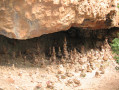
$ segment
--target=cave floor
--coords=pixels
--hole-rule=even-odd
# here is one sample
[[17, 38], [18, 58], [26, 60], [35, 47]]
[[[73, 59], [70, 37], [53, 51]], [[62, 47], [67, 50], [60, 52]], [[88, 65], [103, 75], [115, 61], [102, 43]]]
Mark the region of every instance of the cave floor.
[[[119, 71], [118, 69], [119, 65], [116, 64], [114, 60], [109, 60], [104, 62], [105, 64], [104, 74], [101, 74], [101, 71], [98, 70], [100, 64], [98, 65], [97, 63], [96, 69], [89, 72], [84, 71], [84, 76], [81, 76], [81, 71], [79, 70], [79, 66], [78, 64], [69, 69], [70, 70], [69, 75], [66, 75], [66, 71], [68, 66], [68, 64], [64, 65], [60, 64], [61, 65], [51, 65], [45, 66], [41, 68], [32, 66], [31, 67], [27, 61], [25, 66], [23, 65], [20, 66], [20, 64], [11, 66], [0, 66], [0, 90], [119, 90]], [[99, 76], [97, 73], [97, 77], [94, 73], [99, 72]], [[83, 68], [86, 70], [88, 69]], [[26, 66], [27, 64], [28, 66], [28, 67]], [[115, 68], [116, 66], [116, 70]], [[85, 75], [86, 73], [86, 77]], [[18, 66], [20, 67], [17, 67]]]
[[[113, 29], [112, 30], [104, 31], [94, 31], [96, 32], [91, 31], [87, 33], [86, 34], [87, 30], [83, 32], [79, 31], [62, 32], [46, 35], [40, 36], [42, 37], [26, 40], [19, 40], [9, 39], [3, 36], [0, 36], [0, 90], [119, 90], [119, 66], [115, 61], [113, 58], [112, 50], [111, 49], [110, 44], [115, 37], [115, 32], [118, 30]], [[59, 54], [59, 50], [61, 54], [60, 56]], [[59, 48], [60, 47], [61, 51]]]

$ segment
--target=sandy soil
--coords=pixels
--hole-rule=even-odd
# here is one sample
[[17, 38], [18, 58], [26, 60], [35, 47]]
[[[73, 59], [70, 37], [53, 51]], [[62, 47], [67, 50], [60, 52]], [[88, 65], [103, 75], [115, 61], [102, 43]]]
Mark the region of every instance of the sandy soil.
[[[81, 72], [77, 67], [81, 66], [78, 64], [71, 66], [71, 68], [68, 68], [69, 64], [51, 65], [46, 66], [42, 68], [36, 67], [27, 67], [30, 63], [27, 63], [28, 65], [16, 65], [18, 64], [11, 66], [0, 66], [0, 90], [119, 90], [119, 72], [118, 68], [114, 69], [116, 68], [114, 67], [119, 67], [115, 62], [114, 60], [108, 60], [103, 62], [104, 66], [105, 64], [104, 74], [100, 74], [101, 72], [99, 69], [99, 63], [96, 65], [95, 63], [95, 70], [93, 70], [90, 72], [85, 72], [86, 76], [82, 77], [81, 76]], [[99, 72], [99, 76], [98, 74], [96, 77], [95, 72]], [[67, 71], [68, 69], [69, 71], [69, 75], [66, 75]], [[100, 62], [100, 60], [96, 60], [99, 62]], [[85, 63], [84, 65], [86, 65]], [[17, 67], [18, 66], [20, 67]]]

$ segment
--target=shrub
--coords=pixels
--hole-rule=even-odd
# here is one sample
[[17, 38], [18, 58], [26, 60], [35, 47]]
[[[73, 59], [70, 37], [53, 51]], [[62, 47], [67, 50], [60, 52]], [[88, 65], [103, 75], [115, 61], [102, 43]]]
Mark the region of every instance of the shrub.
[[119, 9], [119, 2], [117, 6]]
[[[117, 39], [116, 37], [114, 40], [113, 40], [111, 45], [113, 52], [115, 55], [114, 57], [117, 63], [119, 64], [119, 37]], [[118, 37], [119, 35], [118, 33]]]

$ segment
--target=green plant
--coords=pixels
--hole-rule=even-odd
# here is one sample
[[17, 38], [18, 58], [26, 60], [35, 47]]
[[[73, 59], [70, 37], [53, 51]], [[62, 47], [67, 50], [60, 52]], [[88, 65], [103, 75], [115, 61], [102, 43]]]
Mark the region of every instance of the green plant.
[[[113, 40], [111, 45], [113, 52], [115, 55], [114, 57], [117, 63], [119, 64], [119, 37], [118, 38], [116, 38]], [[118, 32], [118, 37], [119, 35], [119, 34]]]
[[117, 6], [119, 9], [119, 4]]

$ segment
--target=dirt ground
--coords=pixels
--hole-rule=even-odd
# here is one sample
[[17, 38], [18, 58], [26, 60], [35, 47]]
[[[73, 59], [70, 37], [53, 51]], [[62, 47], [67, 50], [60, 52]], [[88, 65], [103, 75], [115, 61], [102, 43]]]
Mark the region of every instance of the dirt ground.
[[[97, 31], [93, 31], [87, 32], [87, 30], [81, 31], [83, 30], [77, 30], [77, 28], [73, 28], [73, 31], [71, 30], [67, 32], [60, 32], [52, 34], [46, 35], [40, 36], [42, 37], [26, 40], [19, 40], [9, 39], [3, 36], [0, 37], [0, 90], [119, 90], [119, 65], [115, 62], [110, 45], [109, 45], [114, 37], [116, 37], [117, 27], [116, 29], [114, 28], [109, 30]], [[59, 49], [60, 46], [60, 51]]]
[[[23, 68], [9, 67], [1, 66], [0, 69], [0, 90], [119, 90], [119, 71], [117, 70], [115, 70], [115, 63], [112, 61], [111, 61], [109, 66], [105, 69], [105, 74], [104, 74], [99, 77], [95, 77], [95, 71], [94, 71], [91, 73], [87, 73], [87, 76], [82, 78], [81, 76], [80, 78], [80, 72], [70, 72], [73, 73], [73, 76], [69, 77], [60, 78], [58, 79], [56, 75], [57, 75], [57, 70], [54, 68], [52, 72], [48, 73], [49, 72], [45, 69], [47, 68], [36, 68], [32, 67], [28, 68]], [[80, 81], [80, 84], [74, 82], [75, 79]], [[47, 84], [48, 82], [52, 82], [51, 85], [50, 84], [48, 88]]]

